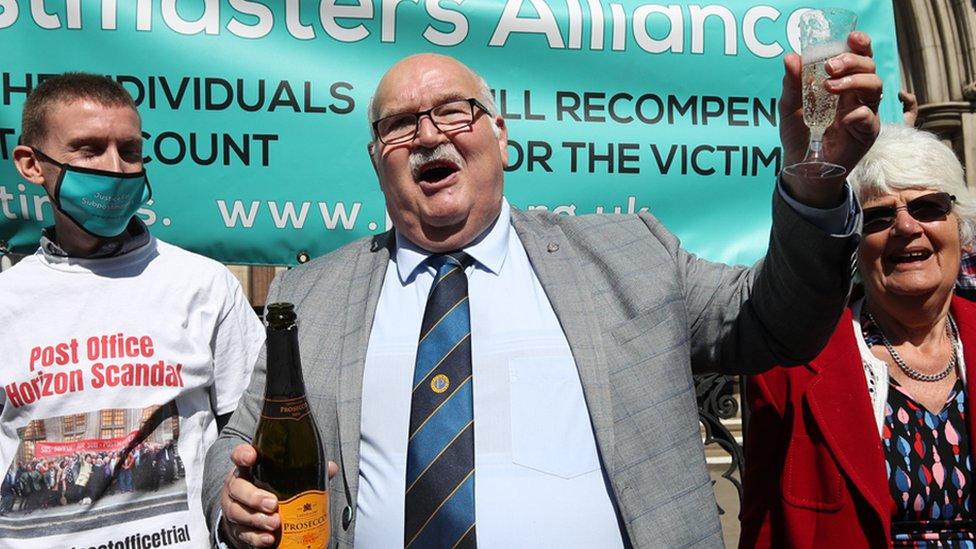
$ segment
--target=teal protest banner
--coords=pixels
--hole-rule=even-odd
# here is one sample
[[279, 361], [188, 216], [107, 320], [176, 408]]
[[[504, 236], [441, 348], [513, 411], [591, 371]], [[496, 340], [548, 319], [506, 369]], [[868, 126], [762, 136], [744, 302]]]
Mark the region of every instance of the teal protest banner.
[[[694, 252], [713, 260], [750, 264], [764, 253], [770, 220], [770, 197], [782, 157], [778, 144], [777, 106], [784, 54], [798, 49], [797, 17], [808, 4], [794, 0], [655, 3], [641, 0], [101, 0], [0, 0], [0, 43], [4, 44], [0, 121], [0, 242], [23, 254], [35, 248], [42, 227], [53, 222], [51, 205], [41, 189], [20, 179], [10, 162], [25, 94], [47, 74], [79, 69], [115, 77], [134, 95], [143, 118], [146, 164], [154, 198], [139, 214], [160, 238], [231, 264], [295, 264], [300, 257], [321, 255], [357, 237], [387, 229], [390, 222], [365, 149], [370, 136], [366, 112], [370, 95], [383, 72], [398, 59], [415, 52], [430, 51], [455, 56], [487, 78], [510, 136], [506, 197], [518, 208], [544, 208], [566, 215], [652, 210]], [[878, 71], [885, 81], [884, 120], [898, 121], [898, 62], [891, 2], [848, 0], [844, 6], [859, 14], [858, 28], [872, 34]]]

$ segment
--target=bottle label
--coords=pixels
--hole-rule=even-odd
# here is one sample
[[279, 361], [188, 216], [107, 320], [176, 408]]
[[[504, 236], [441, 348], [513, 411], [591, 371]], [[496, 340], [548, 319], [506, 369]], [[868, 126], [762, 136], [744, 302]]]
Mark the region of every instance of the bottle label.
[[325, 548], [329, 540], [330, 530], [328, 497], [327, 492], [313, 490], [302, 492], [287, 500], [279, 502], [278, 510], [281, 520], [282, 533], [279, 548], [284, 549], [316, 549]]
[[273, 419], [299, 420], [310, 414], [310, 408], [307, 399], [303, 396], [287, 399], [279, 399], [265, 398], [263, 409], [262, 414], [262, 418]]

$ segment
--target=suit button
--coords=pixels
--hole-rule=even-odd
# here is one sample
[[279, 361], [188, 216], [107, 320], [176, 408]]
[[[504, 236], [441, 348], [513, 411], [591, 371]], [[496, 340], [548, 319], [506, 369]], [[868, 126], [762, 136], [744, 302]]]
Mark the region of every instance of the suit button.
[[348, 505], [343, 509], [342, 516], [342, 530], [347, 531], [353, 519], [353, 509]]

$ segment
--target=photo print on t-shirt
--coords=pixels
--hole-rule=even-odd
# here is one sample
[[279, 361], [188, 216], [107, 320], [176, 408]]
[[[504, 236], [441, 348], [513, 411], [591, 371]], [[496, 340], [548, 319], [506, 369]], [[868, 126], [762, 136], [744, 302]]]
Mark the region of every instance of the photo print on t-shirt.
[[[17, 431], [20, 442], [15, 458], [5, 474], [0, 491], [0, 538], [26, 539], [79, 532], [187, 510], [188, 506], [184, 466], [179, 454], [179, 414], [174, 400], [161, 406], [127, 409], [116, 408], [35, 420]], [[172, 542], [186, 541], [189, 535], [187, 527], [178, 527], [171, 532]]]

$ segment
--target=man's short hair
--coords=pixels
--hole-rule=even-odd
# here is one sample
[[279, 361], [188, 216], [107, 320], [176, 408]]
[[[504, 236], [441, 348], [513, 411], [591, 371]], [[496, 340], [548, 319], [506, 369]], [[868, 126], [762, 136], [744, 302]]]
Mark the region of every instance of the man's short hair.
[[21, 143], [30, 146], [36, 145], [46, 137], [47, 127], [46, 117], [49, 110], [57, 103], [69, 103], [80, 100], [90, 100], [105, 106], [118, 107], [129, 107], [136, 111], [136, 105], [130, 94], [116, 81], [104, 76], [80, 72], [68, 72], [44, 79], [29, 95], [23, 107], [21, 134]]

